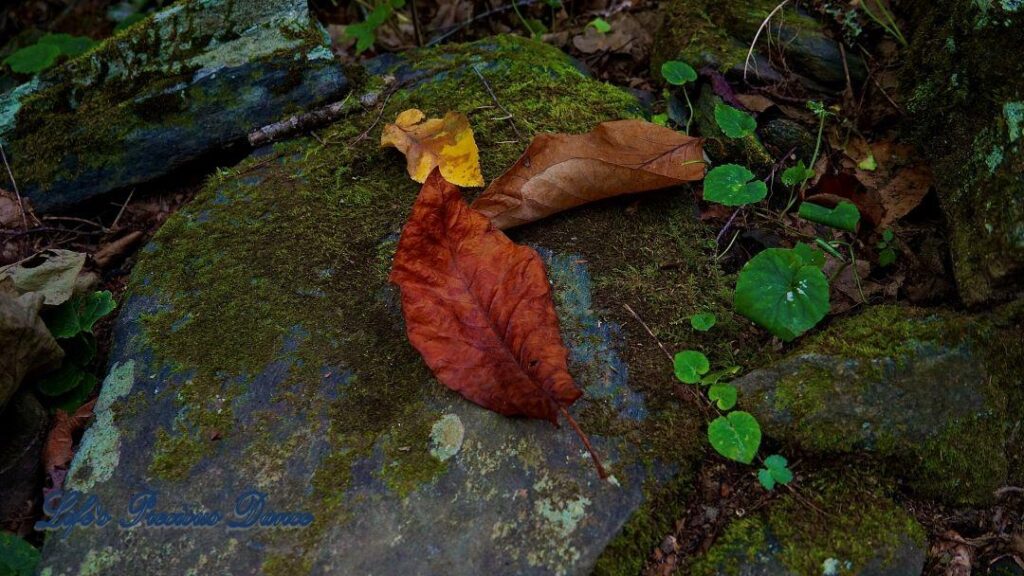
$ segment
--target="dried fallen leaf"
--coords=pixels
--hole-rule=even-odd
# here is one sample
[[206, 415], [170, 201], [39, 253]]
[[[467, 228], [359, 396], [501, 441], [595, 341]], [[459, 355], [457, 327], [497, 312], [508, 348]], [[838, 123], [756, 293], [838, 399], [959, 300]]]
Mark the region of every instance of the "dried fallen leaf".
[[[390, 278], [400, 289], [408, 337], [440, 382], [476, 404], [505, 415], [543, 419], [557, 424], [558, 413], [562, 413], [590, 447], [566, 409], [582, 395], [567, 370], [567, 351], [562, 342], [550, 288], [540, 256], [531, 248], [514, 244], [485, 217], [467, 206], [456, 186], [444, 180], [436, 169], [422, 188], [400, 238]], [[594, 460], [605, 477], [595, 454]]]
[[407, 171], [414, 181], [423, 183], [435, 168], [440, 168], [441, 175], [449, 182], [463, 187], [480, 186], [484, 184], [479, 162], [479, 153], [466, 115], [456, 112], [448, 112], [443, 119], [427, 119], [422, 111], [414, 108], [400, 112], [395, 122], [384, 127], [381, 138], [381, 147], [393, 146], [407, 156]]
[[18, 296], [9, 285], [9, 281], [1, 281], [0, 286], [0, 412], [18, 388], [25, 377], [30, 374], [57, 367], [63, 357], [64, 353], [38, 314], [43, 302], [43, 295], [36, 293], [29, 293]]
[[0, 282], [8, 278], [20, 294], [34, 292], [44, 295], [46, 305], [58, 305], [69, 299], [75, 290], [76, 281], [85, 262], [87, 255], [67, 250], [52, 249], [43, 251], [24, 260], [0, 268]]
[[97, 399], [93, 399], [80, 407], [72, 414], [60, 410], [56, 411], [53, 424], [44, 447], [43, 457], [44, 469], [49, 474], [59, 468], [65, 468], [71, 460], [73, 452], [74, 435], [85, 427], [89, 420], [93, 415], [93, 408]]
[[738, 101], [748, 110], [759, 113], [763, 112], [769, 108], [775, 106], [775, 102], [768, 98], [757, 94], [736, 94], [735, 96], [737, 101]]
[[471, 206], [490, 218], [497, 228], [506, 229], [540, 219], [564, 210], [609, 197], [659, 189], [703, 179], [705, 168], [701, 139], [690, 137], [674, 130], [639, 120], [622, 120], [602, 123], [589, 133], [579, 135], [557, 134], [540, 134], [511, 168], [491, 184]]

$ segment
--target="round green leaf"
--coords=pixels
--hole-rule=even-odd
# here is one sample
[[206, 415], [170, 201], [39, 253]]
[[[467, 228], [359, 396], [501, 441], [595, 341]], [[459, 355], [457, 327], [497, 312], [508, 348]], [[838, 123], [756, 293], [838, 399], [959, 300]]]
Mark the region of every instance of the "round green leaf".
[[4, 61], [12, 71], [22, 74], [34, 74], [47, 69], [54, 65], [61, 53], [60, 47], [47, 44], [35, 44], [16, 51], [7, 57]]
[[697, 331], [706, 332], [715, 325], [717, 320], [715, 314], [708, 312], [704, 312], [702, 313], [695, 314], [690, 317], [690, 323], [692, 328]]
[[708, 391], [708, 398], [716, 402], [719, 409], [724, 410], [730, 410], [736, 405], [737, 397], [737, 390], [734, 386], [727, 384], [713, 384]]
[[739, 273], [734, 300], [737, 311], [785, 341], [789, 341], [810, 329], [823, 319], [829, 310], [829, 288], [827, 279], [817, 266], [808, 264], [795, 250], [772, 248], [761, 252], [748, 262]]
[[711, 422], [708, 428], [708, 438], [713, 448], [720, 454], [729, 459], [746, 464], [751, 463], [760, 445], [761, 439], [761, 430], [756, 418], [746, 411], [736, 411], [717, 418]]
[[710, 368], [710, 364], [706, 356], [701, 352], [690, 350], [686, 350], [676, 354], [674, 358], [674, 371], [677, 378], [682, 382], [692, 384], [700, 382], [702, 375], [708, 372]]
[[764, 199], [767, 194], [767, 187], [765, 183], [759, 180], [751, 181], [755, 175], [745, 167], [733, 164], [726, 164], [714, 168], [708, 172], [705, 178], [703, 196], [706, 201], [719, 203], [730, 206], [739, 206], [754, 203]]
[[724, 134], [730, 138], [736, 139], [745, 137], [753, 134], [757, 126], [756, 120], [748, 114], [731, 106], [718, 102], [715, 107], [714, 114], [717, 124]]
[[807, 180], [813, 177], [815, 173], [810, 168], [806, 167], [802, 160], [794, 166], [787, 168], [782, 175], [781, 180], [784, 185], [792, 187], [802, 183]]
[[611, 25], [605, 20], [601, 18], [596, 18], [589, 22], [587, 26], [592, 26], [596, 31], [602, 34], [609, 32], [611, 29]]
[[697, 73], [690, 65], [684, 62], [674, 60], [665, 62], [661, 68], [662, 75], [669, 84], [680, 86], [697, 79]]
[[758, 478], [761, 484], [768, 490], [772, 490], [777, 483], [784, 485], [790, 483], [793, 479], [793, 473], [788, 467], [788, 462], [782, 455], [774, 454], [765, 458], [764, 465], [766, 466], [758, 472]]

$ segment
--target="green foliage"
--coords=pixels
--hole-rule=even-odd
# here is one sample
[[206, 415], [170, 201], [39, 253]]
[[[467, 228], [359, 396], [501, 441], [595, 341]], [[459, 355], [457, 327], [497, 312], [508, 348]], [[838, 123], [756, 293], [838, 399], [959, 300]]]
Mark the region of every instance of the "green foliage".
[[111, 293], [107, 291], [101, 291], [82, 296], [74, 296], [48, 314], [46, 319], [47, 325], [55, 338], [71, 338], [83, 332], [91, 333], [96, 321], [110, 313], [116, 306]]
[[767, 185], [762, 181], [754, 179], [754, 174], [744, 167], [734, 164], [726, 164], [714, 168], [708, 172], [705, 178], [703, 195], [705, 200], [731, 206], [739, 206], [757, 202], [765, 198], [767, 194]]
[[405, 7], [405, 0], [382, 0], [367, 16], [365, 21], [357, 24], [346, 26], [345, 31], [346, 36], [356, 39], [356, 53], [359, 54], [372, 47], [376, 39], [376, 30], [393, 15], [394, 11]]
[[751, 463], [758, 450], [761, 440], [761, 430], [759, 424], [754, 416], [747, 412], [741, 411], [735, 411], [719, 417], [710, 423], [708, 429], [708, 438], [713, 448], [720, 454], [728, 459], [747, 464]]
[[793, 473], [788, 467], [788, 461], [781, 455], [773, 454], [764, 459], [764, 467], [758, 473], [758, 478], [762, 486], [767, 490], [773, 490], [776, 484], [787, 485], [793, 480]]
[[701, 381], [701, 376], [707, 373], [710, 369], [710, 364], [706, 356], [701, 352], [690, 350], [686, 350], [676, 354], [674, 358], [674, 372], [677, 378], [682, 382], [690, 384], [695, 384]]
[[784, 185], [792, 187], [799, 185], [808, 180], [814, 176], [814, 171], [807, 167], [801, 159], [795, 166], [787, 168], [781, 176], [781, 180]]
[[859, 211], [853, 203], [842, 201], [834, 208], [830, 209], [810, 202], [803, 202], [800, 206], [798, 213], [800, 217], [813, 222], [852, 232], [856, 232], [860, 217]]
[[7, 57], [3, 62], [14, 72], [22, 74], [35, 74], [43, 71], [53, 66], [63, 56], [72, 58], [82, 54], [95, 45], [95, 41], [89, 38], [60, 33], [61, 34], [48, 34], [39, 39], [37, 43], [18, 50]]
[[13, 533], [2, 531], [0, 535], [0, 576], [33, 576], [40, 559], [40, 552], [27, 542]]
[[702, 332], [706, 332], [716, 324], [717, 320], [716, 316], [710, 312], [704, 312], [695, 314], [690, 317], [690, 324], [693, 329]]
[[897, 256], [894, 246], [895, 235], [891, 229], [883, 232], [881, 241], [877, 245], [879, 252], [878, 262], [880, 266], [887, 267], [895, 263]]
[[22, 74], [34, 74], [49, 68], [55, 64], [60, 55], [60, 49], [54, 45], [34, 44], [16, 51], [4, 59], [4, 63], [14, 72]]
[[801, 255], [792, 249], [771, 248], [763, 251], [750, 260], [739, 273], [735, 292], [734, 303], [737, 311], [785, 341], [790, 341], [814, 326], [824, 318], [829, 309], [829, 290], [828, 281], [819, 267], [807, 263]]
[[607, 21], [602, 18], [595, 18], [586, 25], [591, 26], [599, 33], [604, 34], [611, 30], [611, 25]]
[[743, 138], [753, 134], [757, 126], [756, 120], [748, 114], [731, 106], [719, 102], [715, 104], [714, 115], [716, 122], [725, 135], [733, 139]]
[[736, 405], [738, 393], [737, 389], [733, 386], [729, 384], [716, 384], [711, 385], [708, 391], [708, 397], [717, 404], [718, 408], [722, 410], [730, 410]]
[[111, 312], [116, 305], [109, 290], [81, 296], [77, 295], [43, 315], [47, 326], [66, 354], [61, 366], [38, 381], [37, 388], [44, 396], [51, 398], [54, 407], [70, 412], [82, 404], [97, 386], [99, 380], [88, 370], [96, 355], [96, 341], [92, 331], [96, 322]]
[[817, 250], [809, 245], [799, 241], [792, 250], [803, 260], [805, 264], [812, 265], [821, 268], [824, 266], [826, 261], [825, 256], [821, 251]]
[[662, 65], [661, 70], [662, 75], [669, 84], [680, 86], [684, 85], [697, 79], [697, 72], [688, 64], [681, 61], [667, 61]]
[[656, 114], [651, 117], [651, 122], [660, 126], [667, 126], [669, 118], [667, 113], [659, 113], [661, 114]]

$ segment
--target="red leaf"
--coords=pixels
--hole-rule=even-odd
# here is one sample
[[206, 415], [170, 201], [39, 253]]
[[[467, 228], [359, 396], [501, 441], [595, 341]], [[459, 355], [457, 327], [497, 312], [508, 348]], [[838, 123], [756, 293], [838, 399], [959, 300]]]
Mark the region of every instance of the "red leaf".
[[[446, 386], [478, 405], [505, 415], [544, 419], [556, 424], [559, 411], [579, 430], [565, 409], [581, 396], [567, 369], [567, 351], [562, 342], [550, 288], [541, 258], [529, 247], [516, 245], [492, 225], [488, 218], [467, 206], [456, 186], [443, 180], [436, 169], [424, 184], [401, 235], [390, 279], [399, 287], [409, 340], [439, 380]], [[594, 460], [605, 477], [595, 454]]]

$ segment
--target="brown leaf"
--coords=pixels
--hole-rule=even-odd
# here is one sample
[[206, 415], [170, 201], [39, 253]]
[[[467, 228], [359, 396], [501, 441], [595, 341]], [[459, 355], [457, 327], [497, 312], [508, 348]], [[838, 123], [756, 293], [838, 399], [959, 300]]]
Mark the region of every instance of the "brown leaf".
[[674, 130], [639, 120], [623, 120], [602, 123], [589, 133], [579, 135], [557, 134], [539, 134], [526, 151], [509, 170], [491, 184], [471, 206], [490, 218], [497, 228], [506, 229], [540, 219], [564, 210], [609, 197], [664, 188], [702, 179], [705, 171], [701, 139], [689, 137]]
[[424, 113], [416, 109], [408, 109], [399, 114], [395, 123], [386, 125], [381, 135], [381, 147], [393, 146], [407, 156], [407, 172], [414, 181], [423, 183], [435, 168], [439, 168], [443, 177], [448, 181], [461, 186], [483, 186], [484, 182], [480, 169], [479, 154], [468, 120], [464, 114], [449, 111], [443, 119], [426, 119]]
[[41, 294], [45, 300], [45, 304], [51, 306], [58, 305], [68, 300], [74, 292], [76, 280], [85, 263], [86, 255], [68, 250], [48, 249], [16, 263], [0, 268], [0, 281], [9, 278], [18, 293], [23, 294], [32, 292]]
[[43, 295], [36, 293], [29, 293], [18, 296], [14, 289], [10, 285], [10, 280], [0, 280], [0, 412], [6, 404], [8, 400], [16, 391], [26, 376], [33, 373], [39, 373], [58, 366], [64, 353], [38, 314], [43, 304]]
[[763, 112], [769, 108], [775, 106], [775, 102], [768, 98], [757, 94], [736, 94], [735, 97], [744, 107], [753, 112], [759, 113]]
[[73, 415], [58, 409], [55, 415], [53, 424], [44, 447], [43, 459], [45, 471], [49, 474], [58, 468], [65, 468], [73, 456], [74, 435], [85, 427], [89, 420], [93, 415], [93, 408], [97, 399], [93, 399], [77, 409]]
[[540, 256], [530, 247], [516, 245], [479, 213], [467, 206], [456, 186], [446, 181], [435, 169], [422, 188], [400, 238], [389, 280], [399, 287], [408, 338], [441, 383], [478, 405], [505, 415], [544, 419], [556, 424], [560, 411], [574, 425], [566, 409], [581, 396], [567, 369], [567, 351], [562, 342], [550, 288]]

